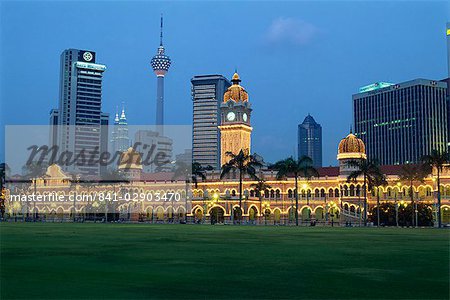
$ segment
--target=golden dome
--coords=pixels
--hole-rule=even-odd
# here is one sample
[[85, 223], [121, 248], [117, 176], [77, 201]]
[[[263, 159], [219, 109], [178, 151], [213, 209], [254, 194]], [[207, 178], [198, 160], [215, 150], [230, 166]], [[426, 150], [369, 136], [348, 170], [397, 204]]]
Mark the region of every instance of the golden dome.
[[141, 157], [140, 153], [136, 152], [131, 146], [128, 150], [123, 152], [120, 157], [118, 169], [142, 169]]
[[231, 82], [233, 83], [227, 90], [224, 94], [224, 102], [226, 102], [230, 100], [234, 100], [236, 102], [242, 101], [243, 102], [248, 101], [248, 94], [244, 88], [239, 84], [241, 81], [239, 76], [237, 72], [233, 75]]
[[355, 136], [352, 132], [349, 135], [340, 141], [338, 148], [338, 157], [345, 158], [351, 154], [355, 154], [350, 156], [358, 158], [364, 158], [366, 157], [365, 152], [365, 146], [363, 141]]

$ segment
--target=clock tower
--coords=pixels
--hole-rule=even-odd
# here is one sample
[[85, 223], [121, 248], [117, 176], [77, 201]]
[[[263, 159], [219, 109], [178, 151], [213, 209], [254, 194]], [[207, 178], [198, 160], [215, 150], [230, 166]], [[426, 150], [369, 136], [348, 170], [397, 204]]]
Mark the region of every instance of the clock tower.
[[221, 135], [221, 166], [228, 162], [230, 158], [226, 154], [226, 152], [231, 152], [237, 154], [242, 150], [245, 152], [250, 153], [252, 127], [250, 126], [251, 114], [251, 105], [248, 100], [248, 94], [244, 88], [240, 84], [241, 81], [238, 74], [235, 72], [231, 80], [232, 84], [224, 94], [223, 102], [220, 106], [221, 118], [221, 122], [219, 127]]

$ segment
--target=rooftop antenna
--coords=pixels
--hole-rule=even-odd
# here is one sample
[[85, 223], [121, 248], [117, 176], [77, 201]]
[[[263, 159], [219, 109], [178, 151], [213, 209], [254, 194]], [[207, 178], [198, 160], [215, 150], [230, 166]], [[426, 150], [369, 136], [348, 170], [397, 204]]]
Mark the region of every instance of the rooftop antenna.
[[163, 46], [163, 14], [161, 13], [160, 31], [160, 46]]

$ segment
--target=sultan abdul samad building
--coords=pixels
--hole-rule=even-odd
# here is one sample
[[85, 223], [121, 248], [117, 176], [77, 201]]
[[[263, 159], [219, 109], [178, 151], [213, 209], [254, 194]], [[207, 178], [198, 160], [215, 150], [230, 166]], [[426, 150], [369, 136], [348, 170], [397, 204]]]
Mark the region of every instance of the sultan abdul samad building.
[[[75, 217], [89, 219], [102, 217], [127, 220], [160, 223], [166, 222], [231, 223], [236, 219], [236, 212], [239, 207], [239, 176], [238, 171], [230, 173], [226, 178], [220, 179], [220, 171], [207, 171], [205, 181], [199, 180], [198, 185], [187, 182], [183, 178], [174, 179], [174, 173], [159, 173], [151, 174], [143, 173], [139, 155], [130, 148], [123, 154], [119, 169], [130, 181], [113, 184], [99, 184], [88, 186], [75, 182], [56, 165], [49, 166], [45, 177], [35, 179], [29, 188], [35, 187], [37, 194], [43, 195], [56, 192], [67, 201], [46, 203], [35, 203], [31, 206], [17, 202], [9, 202], [7, 209], [9, 216], [27, 211], [31, 213], [36, 212], [40, 219], [53, 220], [70, 219], [75, 209]], [[349, 161], [366, 159], [364, 142], [350, 132], [337, 146], [338, 167], [324, 167], [318, 169], [319, 177], [308, 180], [299, 177], [299, 220], [304, 224], [310, 224], [313, 220], [318, 224], [345, 224], [360, 225], [364, 214], [363, 178], [348, 183], [347, 176], [355, 169], [349, 165]], [[265, 179], [270, 188], [260, 194], [251, 186], [257, 182], [245, 175], [243, 182], [242, 222], [258, 224], [295, 224], [295, 181], [292, 176], [278, 181], [274, 170], [260, 169], [257, 176]], [[224, 100], [220, 107], [221, 115], [221, 164], [227, 161], [226, 151], [238, 153], [241, 149], [250, 153], [251, 139], [251, 115], [252, 111], [247, 91], [241, 86], [238, 74], [233, 74], [232, 84], [224, 94]], [[388, 185], [380, 188], [380, 201], [382, 210], [386, 215], [391, 209], [391, 223], [402, 225], [411, 225], [412, 211], [408, 184], [398, 181], [402, 166], [385, 166], [381, 169], [387, 177]], [[418, 207], [417, 216], [420, 220], [425, 213], [436, 220], [436, 178], [430, 175], [422, 182], [415, 182], [413, 189], [414, 200]], [[450, 223], [450, 172], [444, 169], [441, 180], [442, 205], [441, 210], [443, 223]], [[98, 200], [98, 194], [113, 193], [123, 198], [113, 203], [107, 204]], [[369, 220], [377, 199], [374, 193], [367, 192]], [[89, 196], [97, 195], [96, 199], [91, 198], [86, 202], [69, 201], [70, 194]], [[169, 192], [175, 194], [169, 201], [162, 199]], [[392, 215], [397, 216], [392, 221]], [[13, 193], [21, 192], [16, 189]]]

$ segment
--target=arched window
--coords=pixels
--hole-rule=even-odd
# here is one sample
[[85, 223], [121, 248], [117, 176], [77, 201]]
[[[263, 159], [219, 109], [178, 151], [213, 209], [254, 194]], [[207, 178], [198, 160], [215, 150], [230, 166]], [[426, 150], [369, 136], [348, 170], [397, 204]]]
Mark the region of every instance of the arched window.
[[293, 192], [290, 188], [288, 191], [288, 198], [292, 198], [293, 196]]
[[255, 193], [253, 189], [251, 190], [250, 191], [250, 197], [254, 197], [255, 195]]
[[276, 190], [276, 198], [279, 199], [281, 198], [281, 195], [280, 190]]
[[265, 198], [269, 198], [269, 191], [267, 188], [264, 192], [264, 196]]
[[321, 189], [320, 193], [320, 197], [325, 198], [325, 189]]
[[348, 186], [344, 186], [344, 196], [348, 196], [349, 192], [348, 194]]
[[232, 190], [232, 196], [235, 197], [236, 195], [236, 191], [234, 190]]
[[334, 196], [333, 189], [330, 188], [329, 191], [329, 196], [330, 198]]
[[355, 187], [356, 186], [352, 185], [350, 187], [350, 196], [355, 196]]
[[338, 188], [337, 188], [335, 188], [334, 193], [334, 197], [339, 197], [339, 193], [340, 195], [339, 190]]
[[319, 192], [320, 194], [319, 189], [315, 189], [315, 198], [319, 198], [320, 195]]

